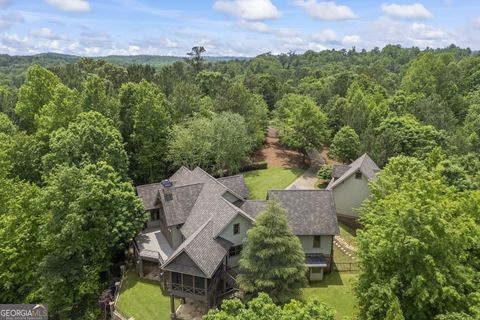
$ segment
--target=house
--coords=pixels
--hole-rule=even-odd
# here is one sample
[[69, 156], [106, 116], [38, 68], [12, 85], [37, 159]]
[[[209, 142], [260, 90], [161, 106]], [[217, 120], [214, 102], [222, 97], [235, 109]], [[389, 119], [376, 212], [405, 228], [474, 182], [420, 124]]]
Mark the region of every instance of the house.
[[[246, 233], [259, 213], [266, 209], [268, 201], [254, 201], [246, 200], [249, 194], [242, 175], [214, 178], [199, 167], [192, 170], [182, 167], [170, 178], [159, 183], [137, 186], [137, 192], [150, 216], [145, 229], [135, 238], [134, 245], [138, 268], [141, 276], [147, 273], [156, 273], [163, 287], [170, 291], [172, 305], [174, 296], [202, 301], [209, 307], [216, 305], [220, 298], [231, 290], [238, 288], [235, 279]], [[339, 234], [339, 230], [331, 190], [269, 190], [267, 199], [274, 199], [286, 208], [287, 219], [293, 231], [299, 238], [305, 252], [305, 262], [309, 269], [310, 280], [322, 279], [323, 273], [331, 271], [333, 258], [333, 236]]]
[[357, 210], [361, 205], [364, 200], [370, 196], [370, 191], [368, 185], [369, 181], [375, 181], [377, 173], [380, 169], [374, 161], [365, 153], [349, 165], [333, 165], [332, 178], [325, 190], [332, 190], [333, 194], [338, 220], [355, 227], [358, 226], [357, 220], [358, 216]]

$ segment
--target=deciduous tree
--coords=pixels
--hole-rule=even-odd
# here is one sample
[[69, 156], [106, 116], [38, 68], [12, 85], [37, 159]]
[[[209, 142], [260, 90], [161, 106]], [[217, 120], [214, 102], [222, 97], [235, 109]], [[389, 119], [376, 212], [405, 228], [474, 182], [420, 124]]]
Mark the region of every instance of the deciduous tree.
[[360, 148], [360, 140], [354, 129], [348, 126], [345, 126], [337, 132], [330, 146], [329, 153], [334, 157], [345, 163], [351, 162], [359, 156]]

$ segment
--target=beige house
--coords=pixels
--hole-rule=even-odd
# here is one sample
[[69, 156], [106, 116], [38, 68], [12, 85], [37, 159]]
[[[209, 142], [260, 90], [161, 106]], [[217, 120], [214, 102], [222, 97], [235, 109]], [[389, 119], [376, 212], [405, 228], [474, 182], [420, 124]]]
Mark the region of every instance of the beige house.
[[362, 202], [370, 196], [370, 191], [368, 185], [369, 181], [374, 181], [376, 178], [376, 174], [380, 169], [374, 161], [365, 153], [360, 157], [349, 165], [334, 165], [332, 173], [332, 178], [326, 189], [332, 191], [335, 203], [336, 212], [338, 220], [353, 226], [358, 226], [357, 220], [358, 216], [357, 209], [361, 207]]
[[161, 282], [162, 286], [171, 293], [172, 315], [175, 311], [173, 304], [173, 296], [203, 301], [207, 307], [216, 306], [220, 299], [238, 288], [235, 278], [246, 233], [259, 213], [266, 209], [268, 199], [276, 199], [286, 210], [287, 220], [293, 231], [299, 238], [305, 252], [305, 263], [309, 269], [309, 279], [314, 280], [321, 280], [324, 272], [331, 272], [333, 260], [333, 237], [339, 233], [332, 192], [328, 190], [269, 190], [266, 200], [258, 201], [245, 200], [249, 194], [242, 175], [220, 178], [216, 179], [198, 167], [193, 170], [182, 167], [171, 178], [160, 183], [138, 186], [137, 192], [150, 216], [145, 229], [135, 238], [134, 245], [140, 276], [152, 272]]

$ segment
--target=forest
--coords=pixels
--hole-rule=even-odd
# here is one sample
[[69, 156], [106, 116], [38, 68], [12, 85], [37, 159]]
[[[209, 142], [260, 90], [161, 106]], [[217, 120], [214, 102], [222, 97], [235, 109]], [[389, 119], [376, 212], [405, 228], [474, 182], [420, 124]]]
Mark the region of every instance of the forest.
[[[235, 174], [256, 165], [252, 156], [264, 143], [268, 124], [279, 128], [281, 144], [306, 154], [307, 149], [329, 146], [331, 156], [346, 163], [366, 152], [384, 169], [372, 189], [372, 198], [361, 208], [363, 229], [359, 233], [359, 257], [362, 270], [356, 291], [360, 319], [411, 319], [479, 319], [480, 308], [480, 54], [452, 45], [443, 49], [403, 48], [397, 45], [389, 45], [381, 49], [308, 51], [302, 54], [291, 52], [278, 55], [266, 53], [251, 59], [232, 59], [213, 61], [203, 58], [201, 50], [194, 50], [187, 58], [159, 65], [137, 60], [76, 58], [53, 60], [46, 64], [13, 57], [1, 63], [0, 112], [0, 303], [20, 303], [42, 301], [48, 303], [52, 319], [96, 319], [99, 312], [97, 298], [117, 271], [125, 249], [147, 219], [133, 186], [161, 181], [182, 165], [192, 168], [199, 166], [216, 176]], [[392, 316], [392, 304], [401, 312], [402, 318]]]

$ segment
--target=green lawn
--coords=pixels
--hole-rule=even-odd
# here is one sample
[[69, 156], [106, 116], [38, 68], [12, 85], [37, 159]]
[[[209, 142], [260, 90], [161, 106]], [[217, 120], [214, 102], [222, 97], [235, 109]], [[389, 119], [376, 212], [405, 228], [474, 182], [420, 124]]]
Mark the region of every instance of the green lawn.
[[[122, 286], [117, 306], [120, 312], [126, 316], [131, 317], [133, 316], [136, 320], [170, 320], [170, 295], [163, 295], [159, 282], [151, 280], [142, 279], [133, 271], [129, 271], [127, 274]], [[175, 303], [176, 309], [179, 305], [179, 302], [176, 298]]]
[[245, 180], [245, 182], [250, 192], [250, 199], [257, 199], [262, 200], [266, 199], [267, 191], [271, 189], [284, 189], [290, 185], [294, 181], [303, 174], [304, 170], [303, 169], [281, 168], [271, 168], [269, 169], [256, 170], [243, 173]]
[[358, 273], [343, 273], [333, 272], [333, 273], [326, 275], [322, 281], [314, 282], [310, 283], [310, 287], [303, 290], [303, 295], [305, 299], [316, 299], [329, 305], [337, 311], [337, 319], [347, 320], [355, 319], [356, 304], [356, 300], [353, 293], [353, 286], [358, 277]]
[[356, 247], [356, 243], [355, 234], [356, 236], [355, 230], [339, 222], [340, 234], [341, 237], [352, 245]]

